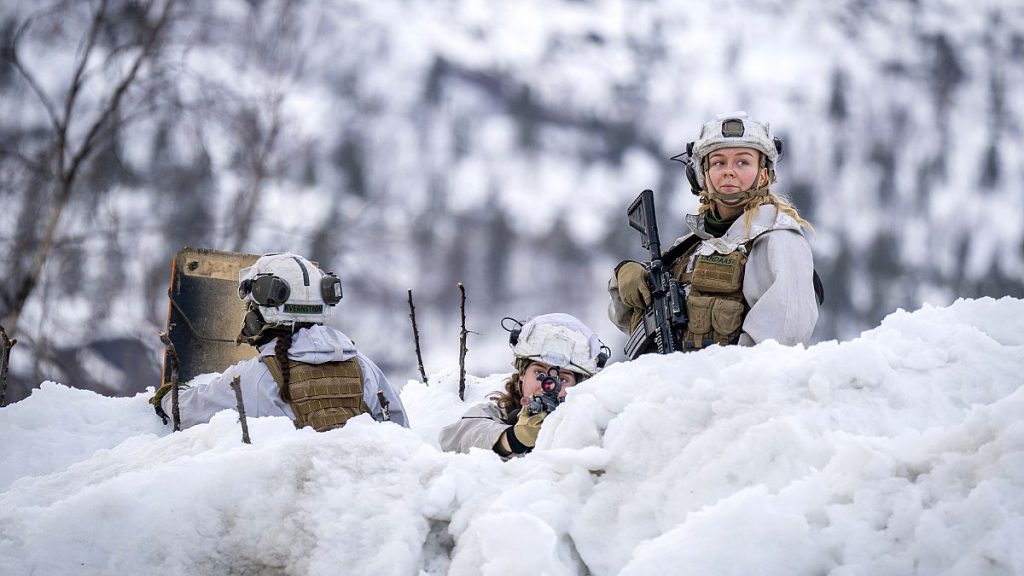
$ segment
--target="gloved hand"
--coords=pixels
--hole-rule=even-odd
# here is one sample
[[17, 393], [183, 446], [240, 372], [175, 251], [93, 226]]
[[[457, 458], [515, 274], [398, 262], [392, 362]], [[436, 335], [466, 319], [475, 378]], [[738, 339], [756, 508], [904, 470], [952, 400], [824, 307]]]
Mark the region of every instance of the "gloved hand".
[[[156, 413], [163, 421], [165, 425], [169, 422], [169, 416], [164, 411], [161, 403], [163, 398], [170, 392], [172, 386], [171, 382], [166, 382], [155, 392], [154, 396], [149, 399], [149, 403], [153, 406]], [[179, 384], [179, 390], [183, 389], [187, 387]]]
[[156, 390], [154, 396], [149, 399], [149, 403], [155, 407], [153, 408], [160, 408], [162, 399], [168, 392], [169, 394], [171, 387], [171, 382], [165, 382], [160, 388]]
[[520, 411], [517, 423], [508, 429], [509, 444], [513, 452], [518, 453], [522, 453], [531, 450], [535, 447], [537, 438], [543, 421], [548, 413], [543, 411], [532, 415], [524, 408]]
[[628, 307], [641, 310], [646, 309], [651, 303], [651, 294], [645, 279], [646, 271], [642, 264], [634, 261], [628, 261], [621, 265], [616, 272], [616, 278], [620, 300]]

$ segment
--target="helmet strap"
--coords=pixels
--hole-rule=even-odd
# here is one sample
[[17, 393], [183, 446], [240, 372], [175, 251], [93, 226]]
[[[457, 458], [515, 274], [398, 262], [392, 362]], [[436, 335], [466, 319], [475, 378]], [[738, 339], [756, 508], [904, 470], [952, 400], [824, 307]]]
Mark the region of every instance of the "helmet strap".
[[[745, 205], [755, 198], [765, 196], [770, 192], [770, 184], [757, 188], [753, 187], [737, 194], [733, 194], [727, 195], [731, 199], [739, 198], [743, 200], [739, 205]], [[709, 185], [707, 192], [708, 202], [722, 199], [726, 195], [715, 189]]]

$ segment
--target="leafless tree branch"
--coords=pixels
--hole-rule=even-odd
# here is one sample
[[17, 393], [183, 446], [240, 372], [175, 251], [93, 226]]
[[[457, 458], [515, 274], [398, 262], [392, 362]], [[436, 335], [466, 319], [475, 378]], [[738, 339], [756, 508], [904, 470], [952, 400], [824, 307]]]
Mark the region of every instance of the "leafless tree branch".
[[13, 347], [17, 342], [17, 339], [10, 339], [2, 326], [0, 326], [0, 406], [4, 405], [5, 398], [7, 387], [7, 382], [10, 352]]
[[[110, 98], [86, 133], [78, 150], [71, 155], [70, 165], [65, 163], [66, 153], [69, 149], [68, 132], [74, 110], [74, 105], [80, 90], [85, 67], [104, 19], [108, 0], [102, 0], [93, 18], [83, 52], [72, 79], [71, 86], [65, 102], [63, 118], [57, 118], [55, 125], [57, 139], [56, 150], [56, 163], [57, 191], [42, 238], [36, 249], [31, 268], [20, 280], [8, 313], [8, 321], [12, 333], [16, 332], [21, 312], [38, 283], [42, 271], [54, 245], [57, 228], [69, 199], [73, 193], [78, 171], [84, 161], [92, 152], [97, 136], [119, 110], [123, 96], [134, 82], [144, 62], [149, 59], [160, 35], [165, 27], [175, 0], [167, 0], [157, 21], [151, 30], [143, 46], [128, 72], [117, 85]], [[37, 92], [45, 105], [49, 102], [41, 92]]]
[[[181, 430], [180, 421], [179, 398], [179, 362], [175, 346], [170, 340], [168, 332], [160, 332], [160, 338], [165, 346], [165, 353], [167, 357], [167, 364], [170, 369], [170, 377], [171, 387], [170, 392], [172, 400], [172, 431], [176, 432]], [[168, 325], [169, 331], [173, 325]]]
[[18, 55], [17, 50], [21, 38], [32, 22], [32, 18], [30, 15], [19, 27], [12, 40], [9, 50], [11, 64], [15, 69], [26, 81], [31, 89], [36, 95], [45, 110], [54, 130], [55, 134], [61, 132], [61, 124], [56, 112], [53, 104], [41, 87], [33, 74], [23, 66]]
[[461, 294], [461, 306], [460, 304], [461, 316], [460, 347], [459, 362], [460, 367], [459, 388], [459, 396], [461, 400], [465, 401], [465, 360], [467, 352], [467, 337], [469, 332], [466, 328], [466, 315], [465, 311], [466, 297], [464, 285], [461, 282], [457, 284]]
[[251, 444], [247, 423], [247, 421], [245, 409], [240, 388], [240, 376], [236, 375], [233, 379], [230, 385], [235, 394], [240, 423], [242, 431], [242, 441], [246, 444]]
[[414, 302], [413, 304], [412, 290], [408, 289], [408, 302], [410, 310], [410, 316], [412, 324], [415, 348], [417, 358], [418, 362], [418, 366], [422, 381], [425, 385], [429, 385], [425, 371], [422, 356], [418, 328], [416, 320]]
[[[265, 182], [274, 170], [268, 166], [269, 160], [276, 147], [281, 125], [280, 112], [281, 98], [278, 94], [270, 105], [270, 117], [265, 135], [256, 143], [257, 148], [252, 155], [249, 167], [251, 171], [251, 180], [248, 184], [247, 189], [240, 190], [238, 195], [241, 208], [235, 229], [235, 235], [232, 250], [237, 251], [242, 251], [248, 241], [258, 204], [263, 192]], [[252, 121], [257, 125], [253, 128], [259, 133], [264, 133], [263, 127], [259, 125], [258, 113]]]

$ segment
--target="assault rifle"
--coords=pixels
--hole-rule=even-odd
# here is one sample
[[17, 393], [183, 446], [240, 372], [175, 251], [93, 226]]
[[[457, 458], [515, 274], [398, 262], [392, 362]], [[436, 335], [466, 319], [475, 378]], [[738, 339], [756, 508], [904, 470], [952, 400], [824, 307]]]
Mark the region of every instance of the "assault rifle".
[[642, 320], [627, 340], [624, 351], [631, 360], [640, 355], [654, 350], [664, 355], [682, 349], [676, 335], [683, 332], [687, 325], [687, 320], [684, 294], [671, 270], [663, 264], [655, 210], [653, 192], [646, 188], [629, 206], [627, 215], [630, 226], [640, 232], [642, 247], [649, 250], [651, 260], [645, 266], [647, 272], [645, 280], [650, 291], [652, 303], [645, 312]]

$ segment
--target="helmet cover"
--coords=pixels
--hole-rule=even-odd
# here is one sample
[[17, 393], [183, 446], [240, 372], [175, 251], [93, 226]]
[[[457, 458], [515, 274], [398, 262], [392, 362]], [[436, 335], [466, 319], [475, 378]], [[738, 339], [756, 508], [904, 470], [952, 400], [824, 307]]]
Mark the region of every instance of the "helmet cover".
[[704, 160], [714, 151], [725, 148], [752, 148], [762, 153], [767, 162], [772, 181], [774, 181], [774, 167], [781, 156], [781, 141], [771, 135], [769, 124], [751, 119], [746, 112], [739, 111], [721, 115], [703, 125], [697, 139], [687, 147], [687, 152], [672, 159], [680, 159], [687, 167], [687, 176], [696, 181], [691, 183], [696, 190], [703, 190], [706, 186], [704, 179]]
[[292, 325], [302, 323], [323, 324], [329, 317], [334, 305], [341, 299], [341, 284], [333, 274], [325, 273], [304, 257], [290, 253], [272, 253], [261, 256], [252, 266], [239, 270], [239, 297], [257, 309], [268, 326]]
[[575, 317], [565, 313], [554, 313], [533, 317], [521, 326], [513, 344], [513, 352], [516, 357], [535, 361], [591, 376], [602, 369], [608, 357], [607, 349], [592, 330]]

